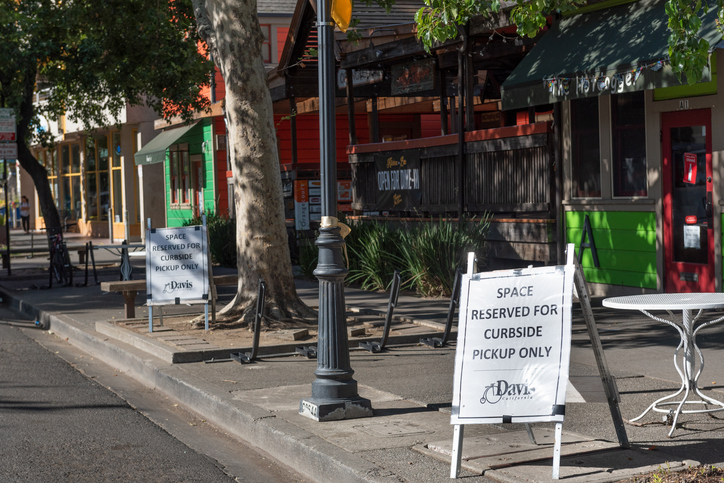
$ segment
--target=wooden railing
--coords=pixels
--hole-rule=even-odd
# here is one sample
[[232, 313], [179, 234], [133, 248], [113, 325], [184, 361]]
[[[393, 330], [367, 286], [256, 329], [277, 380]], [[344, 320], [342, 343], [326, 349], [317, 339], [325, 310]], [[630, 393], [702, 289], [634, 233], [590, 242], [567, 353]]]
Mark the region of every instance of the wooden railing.
[[[352, 146], [348, 148], [349, 159], [352, 169], [353, 209], [368, 211], [397, 211], [401, 213], [440, 213], [457, 211], [460, 201], [458, 190], [458, 144], [457, 134], [432, 138]], [[549, 141], [551, 130], [550, 122], [477, 131], [466, 133], [464, 147], [464, 192], [462, 202], [466, 213], [477, 214], [487, 211], [495, 213], [510, 212], [526, 212], [549, 213], [554, 211], [553, 184], [553, 161]], [[413, 165], [419, 168], [419, 189], [404, 191], [405, 201], [396, 207], [390, 205], [390, 195], [378, 187], [378, 174], [385, 169], [384, 159], [398, 160], [405, 156], [414, 160]]]

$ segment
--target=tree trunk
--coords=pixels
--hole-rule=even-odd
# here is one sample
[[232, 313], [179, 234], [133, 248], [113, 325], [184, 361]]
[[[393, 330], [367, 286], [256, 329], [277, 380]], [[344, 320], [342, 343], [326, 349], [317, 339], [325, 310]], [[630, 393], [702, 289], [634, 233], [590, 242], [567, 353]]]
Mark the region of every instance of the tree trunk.
[[35, 84], [36, 71], [29, 68], [24, 77], [24, 94], [19, 113], [17, 124], [18, 160], [21, 166], [32, 177], [38, 197], [39, 205], [45, 223], [47, 234], [54, 234], [60, 232], [61, 228], [60, 217], [53, 198], [47, 176], [47, 171], [32, 154], [27, 144], [29, 137], [30, 122], [33, 117], [34, 111], [33, 101]]
[[234, 182], [237, 241], [237, 264], [239, 279], [236, 297], [219, 314], [221, 323], [226, 327], [247, 325], [253, 318], [259, 279], [264, 279], [267, 288], [266, 311], [267, 322], [272, 325], [302, 318], [315, 318], [317, 314], [300, 300], [295, 290], [288, 244], [272, 101], [267, 84], [261, 49], [264, 38], [258, 21], [256, 1], [228, 0], [193, 0], [199, 33], [212, 50], [213, 57], [225, 81], [225, 111], [228, 133], [227, 148], [230, 152]]

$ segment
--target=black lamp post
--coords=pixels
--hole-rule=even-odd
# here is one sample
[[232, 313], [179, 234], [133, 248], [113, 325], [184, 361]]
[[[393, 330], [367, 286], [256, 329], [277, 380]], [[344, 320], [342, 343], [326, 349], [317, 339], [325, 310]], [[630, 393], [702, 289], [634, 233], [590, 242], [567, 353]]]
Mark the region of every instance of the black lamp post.
[[331, 0], [319, 0], [317, 9], [320, 122], [320, 159], [322, 208], [322, 222], [316, 244], [319, 248], [318, 265], [314, 272], [320, 282], [317, 356], [318, 366], [315, 372], [316, 378], [312, 383], [312, 398], [300, 400], [300, 414], [318, 421], [339, 420], [373, 416], [370, 400], [359, 397], [350, 362], [345, 312], [344, 279], [348, 272], [343, 257], [344, 242], [337, 219], [337, 193], [335, 125], [335, 62], [333, 53], [334, 25], [331, 19]]

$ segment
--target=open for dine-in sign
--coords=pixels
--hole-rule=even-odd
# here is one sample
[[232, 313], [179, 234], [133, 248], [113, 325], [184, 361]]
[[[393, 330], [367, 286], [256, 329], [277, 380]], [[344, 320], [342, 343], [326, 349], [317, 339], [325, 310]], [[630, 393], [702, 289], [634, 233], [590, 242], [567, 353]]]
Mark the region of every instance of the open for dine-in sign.
[[563, 421], [570, 352], [573, 265], [481, 273], [464, 276], [461, 293], [452, 414], [451, 424]]

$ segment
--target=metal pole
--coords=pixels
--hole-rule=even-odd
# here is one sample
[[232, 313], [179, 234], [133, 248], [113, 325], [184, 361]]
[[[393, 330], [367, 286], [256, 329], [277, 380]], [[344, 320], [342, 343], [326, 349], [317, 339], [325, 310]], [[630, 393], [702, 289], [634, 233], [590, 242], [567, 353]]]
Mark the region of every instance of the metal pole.
[[462, 30], [463, 42], [458, 53], [458, 75], [457, 126], [458, 142], [457, 165], [457, 180], [456, 184], [457, 190], [457, 200], [458, 204], [457, 213], [458, 221], [461, 221], [465, 210], [465, 188], [464, 184], [465, 178], [465, 130], [464, 126], [465, 98], [465, 81], [464, 77], [465, 73], [465, 56], [467, 45], [467, 38]]
[[108, 215], [109, 240], [109, 244], [113, 244], [114, 240], [113, 231], [113, 218], [112, 220], [113, 213], [113, 209], [109, 206], [107, 213]]
[[124, 210], [124, 226], [125, 238], [127, 243], [130, 243], [130, 231], [128, 215], [128, 210]]
[[5, 205], [5, 209], [6, 217], [5, 215], [6, 229], [6, 239], [7, 261], [7, 266], [8, 276], [12, 275], [11, 274], [10, 231], [10, 210], [8, 194], [8, 184], [9, 180], [8, 177], [7, 160], [3, 160], [4, 170], [3, 177], [4, 183]]
[[347, 101], [348, 111], [349, 133], [349, 145], [357, 145], [356, 122], [355, 117], [356, 115], [354, 93], [353, 76], [353, 68], [348, 68], [346, 72], [347, 86]]
[[318, 265], [314, 272], [319, 280], [319, 311], [317, 363], [316, 378], [312, 383], [311, 398], [300, 400], [300, 414], [318, 421], [337, 420], [373, 416], [370, 400], [359, 397], [357, 383], [352, 377], [355, 372], [351, 369], [347, 334], [343, 280], [348, 272], [343, 259], [344, 242], [336, 216], [337, 200], [335, 108], [335, 90], [334, 25], [331, 21], [330, 0], [320, 0], [317, 5], [317, 19], [319, 55], [320, 115], [320, 163], [322, 206], [322, 220], [316, 244], [319, 248]]

